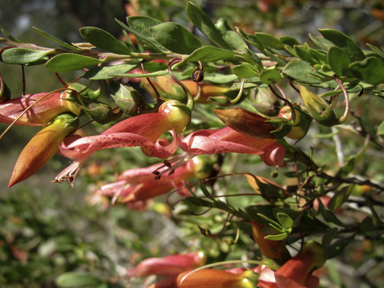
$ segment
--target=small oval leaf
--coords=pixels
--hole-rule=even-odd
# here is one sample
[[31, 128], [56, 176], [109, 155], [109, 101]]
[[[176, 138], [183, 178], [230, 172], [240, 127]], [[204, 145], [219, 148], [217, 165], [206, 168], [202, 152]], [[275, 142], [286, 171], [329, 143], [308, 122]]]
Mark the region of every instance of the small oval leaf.
[[338, 47], [334, 46], [333, 46], [329, 48], [327, 57], [328, 63], [333, 71], [339, 76], [346, 75], [349, 73], [349, 69], [350, 61], [348, 56], [345, 51]]
[[128, 55], [130, 54], [130, 50], [116, 38], [106, 31], [102, 29], [95, 27], [84, 27], [80, 29], [80, 33], [84, 39], [98, 48], [106, 51], [118, 54]]
[[211, 46], [205, 46], [194, 51], [190, 56], [185, 59], [188, 61], [198, 61], [211, 62], [221, 60], [236, 60], [234, 51], [226, 50]]
[[263, 70], [260, 74], [260, 81], [264, 83], [265, 84], [276, 84], [282, 77], [279, 71], [275, 70]]
[[50, 70], [54, 72], [67, 72], [81, 69], [96, 65], [102, 63], [99, 59], [94, 58], [77, 54], [68, 53], [66, 54], [61, 54], [56, 56], [51, 59], [46, 63], [46, 67]]
[[289, 229], [292, 228], [293, 224], [293, 221], [286, 213], [280, 212], [278, 213], [277, 214], [277, 218], [279, 222], [285, 229]]
[[369, 57], [362, 61], [355, 62], [351, 63], [349, 67], [350, 67], [351, 74], [357, 78], [362, 80], [367, 83], [375, 85], [379, 84], [383, 81], [384, 77], [384, 66], [382, 62], [378, 58], [374, 57]]
[[45, 51], [41, 51], [22, 48], [10, 48], [12, 49], [7, 49], [1, 54], [1, 58], [4, 63], [13, 64], [25, 64], [32, 63], [43, 58], [44, 57], [48, 55], [53, 51], [51, 50]]
[[156, 41], [166, 48], [173, 52], [183, 54], [189, 54], [202, 46], [200, 40], [196, 37], [184, 27], [178, 24], [171, 22], [166, 22], [149, 28], [150, 32]]

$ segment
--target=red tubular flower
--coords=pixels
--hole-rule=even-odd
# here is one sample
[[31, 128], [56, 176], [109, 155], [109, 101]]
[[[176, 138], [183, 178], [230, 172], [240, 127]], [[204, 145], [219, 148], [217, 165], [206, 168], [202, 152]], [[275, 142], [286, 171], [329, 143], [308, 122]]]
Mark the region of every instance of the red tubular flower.
[[42, 126], [48, 123], [57, 115], [67, 112], [71, 112], [77, 115], [80, 113], [80, 107], [73, 102], [65, 100], [68, 96], [68, 94], [64, 92], [51, 94], [49, 93], [45, 93], [29, 94], [22, 97], [19, 97], [0, 104], [0, 122], [11, 124], [16, 119], [31, 105], [40, 100], [23, 114], [15, 123], [15, 125], [28, 126]]
[[167, 256], [163, 258], [150, 258], [145, 260], [138, 264], [135, 268], [127, 269], [127, 277], [145, 277], [150, 275], [167, 276], [180, 273], [189, 270], [197, 268], [204, 265], [206, 259], [202, 252], [193, 252], [195, 253], [179, 254]]
[[52, 123], [37, 133], [25, 147], [19, 156], [14, 168], [8, 188], [28, 178], [42, 168], [47, 161], [59, 150], [59, 146], [65, 137], [76, 129], [79, 121], [69, 114], [63, 114], [56, 117]]
[[260, 156], [267, 166], [279, 165], [283, 165], [284, 163], [285, 148], [281, 145], [277, 143], [275, 139], [257, 139], [246, 136], [236, 131], [229, 127], [226, 128], [209, 130], [209, 129], [197, 131], [184, 138], [179, 144], [180, 149], [195, 155], [205, 154], [228, 153], [238, 153], [260, 155]]
[[63, 145], [60, 151], [63, 156], [77, 160], [64, 170], [56, 177], [55, 182], [61, 182], [67, 179], [73, 184], [74, 179], [81, 167], [92, 154], [99, 150], [103, 149], [121, 147], [131, 147], [140, 146], [144, 154], [150, 157], [156, 157], [164, 159], [172, 155], [177, 150], [177, 142], [175, 138], [170, 145], [166, 139], [159, 139], [161, 135], [167, 131], [172, 130], [174, 135], [181, 132], [190, 121], [190, 113], [188, 109], [180, 106], [180, 102], [174, 101], [167, 101], [161, 105], [158, 112], [139, 115], [122, 121], [113, 126], [97, 136], [84, 137], [76, 140], [67, 146]]
[[192, 272], [188, 271], [182, 273], [170, 276], [148, 287], [149, 288], [216, 288], [255, 288], [254, 283], [245, 277], [249, 273], [238, 274], [227, 272], [222, 270], [208, 269], [203, 269]]
[[259, 279], [258, 287], [265, 288], [303, 288], [307, 287], [312, 288], [318, 288], [319, 284], [319, 279], [316, 277], [309, 274], [314, 268], [318, 268], [324, 265], [325, 261], [325, 250], [321, 245], [313, 241], [308, 241], [304, 246], [302, 252], [289, 260], [275, 272], [269, 268], [265, 268], [261, 271]]
[[188, 181], [194, 178], [204, 179], [210, 175], [214, 162], [208, 157], [204, 155], [195, 157], [190, 161], [181, 166], [171, 175], [167, 174], [163, 175], [160, 179], [155, 179], [153, 172], [162, 167], [162, 164], [156, 164], [145, 168], [133, 169], [127, 170], [117, 177], [117, 182], [105, 185], [100, 189], [103, 194], [112, 197], [119, 197], [123, 198], [123, 202], [131, 202], [144, 201], [179, 188], [179, 195], [186, 196], [190, 194], [187, 188], [185, 188], [185, 181]]
[[267, 235], [261, 232], [261, 230], [264, 226], [252, 220], [252, 227], [253, 237], [255, 241], [259, 247], [263, 255], [267, 258], [272, 259], [280, 263], [286, 262], [290, 257], [290, 255], [284, 244], [284, 241], [278, 241], [266, 239], [265, 238]]

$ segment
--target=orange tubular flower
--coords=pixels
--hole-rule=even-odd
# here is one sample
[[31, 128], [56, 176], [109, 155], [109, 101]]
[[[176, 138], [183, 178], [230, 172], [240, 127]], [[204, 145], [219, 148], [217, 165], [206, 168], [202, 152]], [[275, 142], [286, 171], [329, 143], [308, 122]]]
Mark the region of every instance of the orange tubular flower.
[[212, 288], [254, 288], [255, 286], [253, 282], [247, 278], [248, 273], [238, 274], [227, 272], [222, 270], [208, 269], [202, 269], [194, 272], [188, 271], [168, 277], [152, 285], [148, 288]]
[[259, 247], [263, 255], [267, 258], [272, 259], [279, 263], [283, 263], [287, 261], [290, 257], [290, 255], [287, 249], [284, 244], [284, 241], [280, 241], [265, 239], [267, 235], [261, 232], [261, 230], [264, 226], [252, 220], [252, 229], [253, 237], [255, 241]]
[[52, 120], [57, 115], [67, 112], [71, 112], [79, 116], [81, 110], [78, 105], [70, 101], [64, 99], [70, 96], [65, 92], [51, 94], [48, 92], [44, 93], [30, 94], [10, 100], [0, 104], [0, 122], [11, 124], [16, 119], [32, 104], [36, 103], [21, 116], [14, 125], [29, 126], [43, 126]]
[[321, 245], [313, 241], [309, 241], [304, 244], [303, 251], [299, 254], [289, 260], [275, 272], [269, 268], [265, 268], [261, 271], [259, 279], [258, 287], [265, 288], [307, 288], [305, 287], [314, 288], [318, 288], [319, 284], [319, 279], [315, 276], [309, 274], [313, 269], [322, 267], [325, 262], [325, 250]]
[[100, 188], [102, 194], [111, 197], [119, 197], [123, 198], [123, 202], [133, 202], [144, 201], [169, 192], [176, 189], [181, 189], [177, 191], [183, 196], [191, 195], [185, 185], [185, 181], [188, 181], [194, 178], [203, 179], [210, 175], [214, 163], [208, 156], [202, 155], [192, 159], [177, 169], [176, 169], [174, 173], [163, 175], [160, 179], [156, 179], [153, 172], [161, 168], [162, 164], [156, 164], [146, 168], [131, 169], [124, 171], [121, 175], [116, 178], [117, 182], [105, 185]]
[[204, 265], [206, 258], [202, 252], [192, 252], [194, 253], [180, 254], [172, 255], [161, 258], [152, 258], [146, 259], [139, 264], [135, 268], [127, 269], [127, 277], [145, 277], [150, 275], [167, 276], [180, 273], [189, 270], [197, 268]]
[[72, 114], [61, 114], [54, 119], [53, 122], [36, 134], [25, 147], [19, 156], [14, 168], [8, 187], [10, 187], [28, 178], [42, 168], [47, 161], [59, 150], [59, 146], [65, 137], [76, 129], [78, 125], [78, 121]]

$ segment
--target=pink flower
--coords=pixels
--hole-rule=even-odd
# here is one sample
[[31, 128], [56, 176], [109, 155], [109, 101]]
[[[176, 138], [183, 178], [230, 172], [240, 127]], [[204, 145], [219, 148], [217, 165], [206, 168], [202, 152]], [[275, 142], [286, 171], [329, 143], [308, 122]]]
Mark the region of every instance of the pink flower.
[[185, 271], [194, 269], [204, 265], [205, 261], [205, 256], [201, 251], [196, 253], [179, 254], [163, 257], [165, 258], [150, 258], [145, 260], [138, 264], [135, 268], [127, 269], [127, 277], [145, 277], [150, 275], [167, 276], [180, 273]]
[[[76, 104], [70, 101], [63, 99], [69, 97], [67, 93], [63, 92], [50, 94], [51, 93], [44, 93], [30, 94], [10, 100], [0, 104], [0, 122], [10, 124], [20, 116], [15, 125], [28, 126], [42, 126], [51, 121], [56, 116], [65, 112], [71, 112], [77, 115], [80, 113], [80, 107]], [[22, 114], [31, 104], [35, 104], [23, 114]]]
[[260, 155], [265, 164], [269, 166], [276, 165], [283, 165], [284, 163], [285, 148], [281, 145], [277, 143], [275, 139], [257, 139], [246, 136], [228, 127], [222, 129], [204, 130], [197, 131], [187, 136], [179, 143], [179, 147], [183, 150], [194, 155], [224, 153], [238, 153]]
[[194, 178], [203, 179], [210, 175], [214, 162], [208, 156], [197, 156], [181, 166], [172, 173], [168, 174], [164, 174], [161, 178], [155, 176], [153, 172], [161, 169], [166, 165], [157, 164], [144, 168], [133, 169], [127, 170], [117, 177], [116, 182], [102, 186], [99, 190], [106, 196], [117, 198], [123, 198], [123, 202], [135, 203], [147, 200], [160, 195], [164, 194], [173, 190], [178, 189], [179, 194], [183, 196], [187, 196], [190, 194], [188, 190], [185, 186], [185, 181], [188, 181]]
[[[68, 145], [63, 144], [60, 150], [61, 154], [68, 158], [75, 159], [75, 162], [65, 169], [56, 177], [55, 182], [62, 182], [67, 178], [72, 184], [81, 167], [94, 152], [103, 149], [121, 147], [131, 147], [140, 146], [144, 154], [150, 157], [156, 157], [164, 159], [172, 155], [177, 150], [177, 142], [175, 138], [175, 133], [181, 133], [190, 120], [190, 116], [187, 108], [176, 106], [181, 104], [174, 100], [163, 103], [160, 107], [158, 113], [153, 113], [143, 114], [121, 121], [97, 136], [83, 137], [74, 141]], [[159, 139], [162, 134], [169, 130], [173, 130], [174, 139], [171, 144], [165, 139]]]
[[307, 287], [312, 288], [318, 288], [319, 284], [319, 279], [315, 276], [310, 275], [310, 273], [314, 268], [318, 268], [324, 265], [325, 261], [325, 249], [319, 244], [309, 240], [304, 246], [302, 252], [289, 260], [275, 272], [269, 268], [265, 268], [261, 271], [259, 279], [258, 287], [265, 288], [303, 288]]

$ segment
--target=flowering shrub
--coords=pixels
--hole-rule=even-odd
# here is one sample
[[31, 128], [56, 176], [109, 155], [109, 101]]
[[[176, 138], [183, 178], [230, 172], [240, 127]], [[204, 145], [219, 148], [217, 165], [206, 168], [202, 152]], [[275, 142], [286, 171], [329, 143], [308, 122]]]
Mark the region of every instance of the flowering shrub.
[[[193, 2], [187, 2], [186, 13], [190, 21], [207, 39], [203, 40], [182, 25], [172, 22], [162, 22], [147, 16], [129, 16], [126, 23], [116, 20], [124, 30], [126, 38], [122, 43], [108, 32], [96, 27], [84, 27], [79, 30], [85, 42], [68, 44], [36, 28], [39, 34], [59, 44], [62, 48], [49, 48], [18, 41], [3, 28], [1, 61], [7, 64], [42, 65], [57, 76], [63, 86], [52, 92], [23, 95], [14, 99], [7, 98], [4, 80], [0, 76], [0, 121], [9, 125], [42, 126], [42, 130], [33, 137], [20, 154], [12, 174], [9, 187], [25, 180], [38, 171], [56, 153], [74, 161], [54, 178], [55, 183], [69, 181], [72, 186], [86, 162], [101, 150], [115, 148], [114, 153], [130, 153], [132, 147], [141, 147], [141, 157], [158, 158], [157, 164], [129, 169], [116, 176], [115, 182], [99, 182], [90, 188], [93, 199], [100, 196], [110, 209], [114, 209], [113, 204], [122, 202], [130, 209], [146, 213], [163, 194], [178, 191], [177, 200], [170, 206], [182, 210], [171, 214], [190, 228], [184, 238], [192, 236], [197, 239], [186, 252], [168, 256], [145, 259], [134, 268], [127, 268], [121, 277], [133, 278], [153, 275], [166, 276], [162, 279], [148, 278], [150, 287], [320, 287], [320, 279], [312, 273], [340, 254], [357, 239], [379, 239], [384, 226], [383, 217], [376, 209], [383, 205], [381, 193], [384, 189], [381, 179], [369, 171], [357, 177], [357, 172], [368, 147], [383, 148], [384, 119], [367, 128], [363, 116], [356, 114], [358, 97], [383, 97], [384, 54], [379, 47], [370, 44], [363, 50], [348, 36], [334, 29], [319, 29], [321, 36], [310, 35], [312, 43], [304, 43], [291, 36], [278, 37], [264, 32], [247, 33], [237, 26], [232, 28], [226, 20], [220, 18], [215, 25], [207, 14]], [[336, 147], [338, 159], [323, 159], [321, 149], [313, 149], [301, 144], [312, 137], [316, 128], [323, 137], [336, 137], [335, 143], [340, 146], [340, 137], [353, 130], [362, 146], [356, 153]], [[57, 278], [57, 286], [112, 285], [114, 280], [70, 271]], [[92, 120], [103, 132], [92, 136], [89, 127], [78, 128], [82, 119]], [[81, 77], [66, 84], [59, 74], [79, 70]], [[244, 176], [248, 179], [235, 188], [220, 182]], [[258, 169], [235, 168], [236, 159], [242, 159]], [[260, 0], [261, 9], [267, 12], [275, 6]], [[26, 259], [16, 248], [13, 256], [22, 261]], [[207, 254], [207, 266], [197, 252], [201, 250]], [[95, 92], [89, 88], [94, 80], [100, 85]], [[242, 254], [230, 257], [229, 246]], [[144, 97], [139, 91], [148, 91], [152, 98]], [[263, 170], [269, 171], [271, 177], [261, 176]], [[344, 153], [350, 153], [350, 160], [344, 161]], [[357, 190], [362, 185], [367, 188], [364, 192]], [[205, 243], [217, 243], [209, 249]], [[235, 267], [239, 264], [247, 264], [246, 268]], [[346, 212], [357, 211], [352, 217]]]

